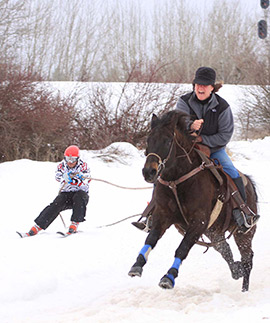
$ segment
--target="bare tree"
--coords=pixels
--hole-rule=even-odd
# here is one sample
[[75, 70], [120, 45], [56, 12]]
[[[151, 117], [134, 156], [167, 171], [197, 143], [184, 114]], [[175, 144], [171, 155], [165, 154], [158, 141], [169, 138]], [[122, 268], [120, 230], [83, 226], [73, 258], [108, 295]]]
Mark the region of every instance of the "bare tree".
[[25, 2], [18, 0], [1, 0], [0, 3], [0, 55], [2, 64], [9, 64], [16, 56], [16, 51], [13, 50], [17, 48], [17, 45], [21, 43], [21, 38], [24, 33], [24, 29], [25, 27], [24, 23], [25, 11]]
[[208, 16], [207, 23], [204, 23], [203, 27], [200, 32], [200, 48], [197, 60], [199, 65], [209, 65], [215, 68], [218, 74], [218, 79], [222, 80], [226, 83], [232, 83], [236, 84], [240, 83], [245, 84], [250, 81], [248, 70], [256, 58], [256, 43], [257, 45], [256, 21], [252, 21], [251, 17], [244, 15], [238, 3], [233, 5], [227, 1], [223, 1], [222, 5], [214, 6]]
[[[225, 0], [207, 10], [207, 20], [197, 13], [195, 2], [184, 0], [172, 0], [156, 1], [151, 10], [146, 10], [144, 1], [104, 0], [24, 0], [0, 0], [0, 56], [3, 63], [13, 60], [24, 70], [42, 75], [46, 80], [87, 81], [125, 81], [132, 74], [135, 80], [144, 82], [148, 74], [156, 70], [154, 82], [191, 82], [195, 70], [201, 65], [210, 65], [217, 70], [219, 79], [227, 83], [239, 83], [246, 84], [255, 83], [259, 74], [266, 76], [263, 70], [261, 74], [257, 72], [262, 62], [261, 55], [264, 45], [257, 37], [257, 25], [258, 17], [245, 15], [241, 7], [234, 2]], [[130, 73], [136, 64], [136, 74]]]
[[[83, 108], [82, 112], [79, 109], [75, 119], [76, 123], [77, 137], [81, 145], [87, 149], [100, 149], [105, 147], [114, 142], [128, 142], [139, 148], [144, 147], [145, 142], [149, 129], [150, 120], [153, 113], [163, 113], [174, 107], [178, 98], [183, 92], [181, 88], [175, 85], [152, 83], [136, 83], [127, 82], [116, 84], [94, 84], [91, 92], [88, 96], [88, 101], [87, 108]], [[131, 74], [128, 79], [132, 78]]]
[[256, 139], [265, 137], [270, 135], [270, 85], [261, 85], [259, 86], [254, 86], [249, 90], [243, 103], [243, 107], [237, 116], [240, 122], [242, 131], [242, 138], [246, 140], [249, 139]]

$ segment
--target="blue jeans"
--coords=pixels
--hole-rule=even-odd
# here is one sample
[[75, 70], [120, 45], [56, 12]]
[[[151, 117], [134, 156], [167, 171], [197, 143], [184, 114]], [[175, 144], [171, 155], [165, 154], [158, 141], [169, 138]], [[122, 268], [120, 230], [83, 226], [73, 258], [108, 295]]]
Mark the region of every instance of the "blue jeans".
[[240, 176], [239, 173], [233, 164], [230, 158], [227, 154], [225, 150], [225, 148], [211, 154], [210, 157], [212, 159], [218, 159], [223, 168], [223, 169], [232, 179], [237, 178]]

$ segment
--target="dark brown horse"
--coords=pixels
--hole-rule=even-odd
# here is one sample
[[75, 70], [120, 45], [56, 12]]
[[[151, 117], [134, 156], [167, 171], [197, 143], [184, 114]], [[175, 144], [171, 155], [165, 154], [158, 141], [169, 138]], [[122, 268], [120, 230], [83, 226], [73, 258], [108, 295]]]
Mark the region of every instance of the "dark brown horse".
[[[146, 161], [143, 170], [144, 179], [150, 183], [156, 183], [153, 195], [155, 206], [152, 215], [152, 228], [146, 239], [145, 243], [129, 273], [130, 277], [141, 276], [143, 267], [146, 263], [148, 255], [169, 227], [173, 224], [184, 237], [176, 250], [173, 265], [161, 279], [159, 287], [173, 289], [180, 265], [187, 256], [194, 244], [200, 242], [203, 235], [209, 238], [213, 247], [220, 253], [227, 263], [235, 280], [243, 277], [242, 291], [247, 291], [249, 287], [249, 280], [252, 267], [253, 254], [251, 243], [256, 230], [256, 226], [244, 234], [238, 229], [232, 216], [233, 202], [228, 192], [227, 177], [220, 169], [221, 183], [205, 165], [194, 146], [194, 137], [189, 134], [187, 130], [188, 115], [178, 111], [172, 111], [163, 115], [161, 119], [153, 115], [151, 125], [151, 132], [147, 140]], [[253, 211], [257, 213], [257, 196], [254, 185], [250, 179], [246, 177], [247, 181], [246, 185], [247, 203]], [[234, 261], [231, 249], [225, 237], [225, 231], [232, 233], [241, 255], [241, 261]], [[213, 220], [212, 215], [219, 204], [218, 217]]]

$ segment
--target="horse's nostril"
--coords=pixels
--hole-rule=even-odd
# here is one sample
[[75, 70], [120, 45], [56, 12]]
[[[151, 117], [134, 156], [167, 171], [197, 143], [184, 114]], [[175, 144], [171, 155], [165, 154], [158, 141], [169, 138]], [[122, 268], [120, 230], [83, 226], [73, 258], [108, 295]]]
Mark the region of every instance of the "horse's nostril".
[[142, 172], [145, 179], [149, 179], [151, 180], [155, 177], [157, 173], [156, 169], [152, 168], [143, 168]]

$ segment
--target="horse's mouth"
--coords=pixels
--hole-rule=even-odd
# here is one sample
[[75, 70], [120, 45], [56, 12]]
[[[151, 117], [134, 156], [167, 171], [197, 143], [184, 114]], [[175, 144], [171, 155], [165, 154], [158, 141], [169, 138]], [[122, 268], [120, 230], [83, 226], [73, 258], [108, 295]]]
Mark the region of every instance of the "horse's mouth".
[[158, 174], [157, 170], [153, 168], [148, 168], [144, 167], [142, 171], [145, 181], [149, 183], [154, 183], [156, 181]]

